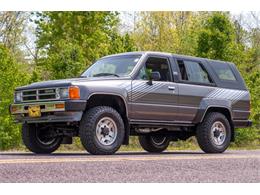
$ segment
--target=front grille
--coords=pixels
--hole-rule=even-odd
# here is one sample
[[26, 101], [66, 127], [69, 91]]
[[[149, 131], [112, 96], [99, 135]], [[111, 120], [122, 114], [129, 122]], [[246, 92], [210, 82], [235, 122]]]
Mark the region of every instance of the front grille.
[[56, 88], [50, 88], [46, 89], [37, 89], [22, 91], [22, 102], [38, 101], [49, 100], [55, 100], [59, 99], [58, 92]]

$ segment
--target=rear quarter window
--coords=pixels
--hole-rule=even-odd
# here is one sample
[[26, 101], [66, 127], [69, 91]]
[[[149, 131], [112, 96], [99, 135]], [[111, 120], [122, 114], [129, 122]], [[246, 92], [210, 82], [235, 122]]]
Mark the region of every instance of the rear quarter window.
[[180, 72], [182, 81], [186, 81], [194, 83], [208, 84], [213, 83], [208, 73], [205, 69], [201, 63], [193, 61], [187, 60], [177, 60], [178, 65]]
[[217, 75], [220, 80], [227, 81], [236, 81], [236, 78], [233, 72], [230, 67], [227, 63], [213, 63], [212, 66], [213, 69]]

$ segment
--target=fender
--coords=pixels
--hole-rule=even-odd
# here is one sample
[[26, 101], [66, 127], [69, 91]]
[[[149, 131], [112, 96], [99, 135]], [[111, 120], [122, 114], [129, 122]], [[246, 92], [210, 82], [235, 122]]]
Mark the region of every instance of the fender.
[[195, 117], [193, 121], [193, 123], [197, 124], [198, 123], [202, 122], [208, 110], [208, 109], [213, 108], [223, 108], [227, 109], [231, 117], [232, 120], [233, 118], [232, 111], [232, 105], [231, 101], [227, 100], [220, 100], [205, 98], [203, 98], [200, 104], [199, 108]]
[[129, 114], [128, 105], [126, 102], [126, 97], [125, 97], [122, 95], [118, 93], [101, 92], [95, 92], [93, 93], [92, 93], [88, 96], [87, 101], [94, 95], [107, 95], [116, 96], [123, 100], [126, 111], [126, 116], [128, 119], [128, 112]]

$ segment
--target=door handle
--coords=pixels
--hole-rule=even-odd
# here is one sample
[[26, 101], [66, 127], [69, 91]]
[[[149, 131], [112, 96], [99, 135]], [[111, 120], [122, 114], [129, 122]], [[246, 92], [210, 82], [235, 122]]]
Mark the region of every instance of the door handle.
[[171, 90], [175, 90], [175, 87], [173, 86], [168, 86], [168, 89]]

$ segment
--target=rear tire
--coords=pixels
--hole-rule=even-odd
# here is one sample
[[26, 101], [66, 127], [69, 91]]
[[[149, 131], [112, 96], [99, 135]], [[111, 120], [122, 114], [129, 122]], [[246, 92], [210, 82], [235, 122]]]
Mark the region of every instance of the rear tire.
[[167, 148], [169, 145], [170, 140], [169, 139], [167, 136], [159, 135], [141, 135], [143, 136], [139, 136], [139, 142], [142, 148], [148, 152], [153, 153], [160, 153], [167, 149]]
[[32, 152], [36, 153], [37, 154], [49, 154], [57, 150], [59, 147], [61, 143], [62, 139], [61, 137], [51, 138], [46, 138], [41, 135], [42, 132], [38, 129], [37, 129], [36, 125], [32, 124], [28, 124], [26, 123], [22, 125], [22, 138], [23, 142], [27, 148], [28, 149]]
[[106, 106], [98, 106], [93, 108], [92, 108], [85, 113], [80, 124], [79, 137], [80, 135], [81, 142], [84, 147], [89, 153], [99, 155], [110, 155], [115, 153], [120, 147], [123, 142], [124, 136], [125, 134], [124, 123], [121, 116], [116, 110], [110, 107]]
[[201, 149], [206, 153], [221, 153], [225, 151], [228, 147], [230, 143], [231, 139], [231, 128], [229, 122], [223, 113], [213, 112], [208, 114], [207, 114], [205, 118], [202, 123], [201, 123], [197, 126], [196, 135], [198, 143]]

